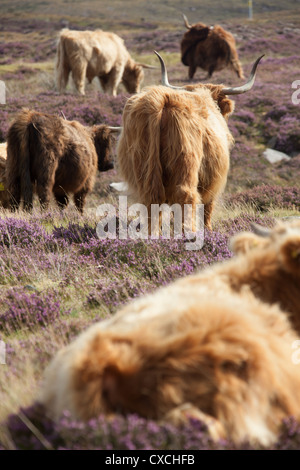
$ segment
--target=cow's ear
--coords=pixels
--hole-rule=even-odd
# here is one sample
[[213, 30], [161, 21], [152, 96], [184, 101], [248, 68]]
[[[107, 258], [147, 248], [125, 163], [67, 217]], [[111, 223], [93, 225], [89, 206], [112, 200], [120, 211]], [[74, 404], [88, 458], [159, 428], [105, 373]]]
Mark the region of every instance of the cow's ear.
[[280, 251], [282, 262], [286, 271], [295, 273], [300, 275], [300, 235], [293, 235], [284, 240], [280, 247]]
[[219, 85], [207, 84], [206, 86], [210, 91], [214, 100], [217, 104], [224, 118], [227, 120], [229, 116], [233, 113], [234, 109], [234, 102], [225, 95], [222, 90], [224, 89], [223, 85]]
[[226, 120], [227, 120], [229, 116], [233, 113], [234, 109], [234, 103], [232, 100], [225, 96], [220, 93], [218, 97], [218, 105], [222, 114]]
[[230, 248], [233, 252], [237, 254], [240, 253], [244, 254], [257, 247], [262, 246], [266, 243], [265, 239], [257, 235], [250, 232], [248, 233], [242, 233], [235, 236], [231, 239], [230, 244]]

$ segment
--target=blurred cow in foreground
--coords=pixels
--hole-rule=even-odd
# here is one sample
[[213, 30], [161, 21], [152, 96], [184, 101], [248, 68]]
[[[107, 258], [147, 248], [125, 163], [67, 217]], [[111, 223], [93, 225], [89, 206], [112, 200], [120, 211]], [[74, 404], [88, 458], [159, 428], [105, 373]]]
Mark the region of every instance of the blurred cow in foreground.
[[259, 58], [253, 66], [249, 80], [244, 86], [229, 88], [222, 85], [202, 84], [188, 85], [184, 87], [174, 87], [169, 84], [164, 63], [161, 57], [157, 54], [161, 62], [163, 86], [148, 87], [140, 93], [129, 98], [123, 110], [123, 128], [117, 148], [119, 170], [135, 200], [147, 207], [150, 214], [152, 204], [180, 204], [182, 208], [186, 204], [192, 205], [194, 213], [197, 204], [204, 204], [204, 221], [207, 228], [211, 229], [211, 215], [216, 198], [225, 187], [229, 166], [229, 154], [233, 139], [226, 122], [234, 107], [234, 103], [226, 96], [248, 92], [253, 86]]
[[[240, 254], [232, 259], [175, 282], [129, 304], [111, 318], [93, 325], [72, 343], [60, 351], [47, 369], [40, 399], [50, 416], [59, 420], [64, 410], [70, 410], [72, 417], [87, 420], [104, 412], [108, 417], [116, 413], [136, 413], [146, 418], [162, 421], [183, 422], [192, 417], [205, 422], [212, 437], [217, 439], [226, 437], [240, 443], [248, 439], [254, 443], [269, 445], [276, 441], [283, 419], [292, 415], [300, 419], [299, 389], [300, 385], [300, 368], [292, 358], [292, 349], [299, 336], [290, 325], [287, 311], [269, 303], [269, 299], [276, 303], [276, 296], [289, 296], [290, 282], [294, 285], [295, 302], [299, 304], [300, 290], [299, 285], [300, 222], [277, 226], [266, 241], [260, 240], [258, 246], [251, 248], [248, 244], [258, 237], [250, 233], [236, 239], [233, 244], [239, 248]], [[250, 287], [261, 282], [261, 290], [274, 291], [265, 302], [255, 296]]]
[[154, 68], [148, 65], [137, 63], [132, 59], [121, 38], [117, 35], [113, 33], [100, 30], [92, 31], [76, 31], [65, 29], [60, 34], [57, 49], [56, 72], [56, 82], [58, 90], [61, 92], [66, 88], [70, 72], [72, 72], [72, 77], [76, 88], [79, 93], [85, 95], [85, 76], [90, 84], [94, 77], [99, 78], [103, 91], [116, 96], [118, 86], [121, 82], [129, 93], [138, 93], [144, 76], [143, 68]]
[[9, 128], [7, 142], [6, 185], [10, 200], [10, 207], [13, 211], [19, 207], [22, 198], [25, 210], [31, 210], [33, 201], [33, 189], [37, 192], [40, 202], [43, 207], [47, 206], [53, 193], [59, 206], [63, 208], [68, 204], [68, 193], [73, 193], [75, 204], [78, 210], [82, 212], [87, 194], [92, 190], [97, 169], [102, 172], [113, 168], [112, 153], [112, 134], [120, 129], [103, 125], [86, 127], [75, 121], [71, 121], [52, 115], [23, 109]]
[[224, 30], [221, 26], [217, 25], [209, 27], [202, 23], [190, 25], [185, 15], [184, 16], [185, 25], [188, 30], [184, 35], [181, 44], [181, 59], [183, 64], [189, 67], [189, 79], [192, 79], [198, 66], [209, 73], [207, 79], [212, 76], [213, 72], [221, 70], [228, 66], [235, 71], [239, 78], [244, 79], [243, 69], [239, 61], [234, 36], [229, 32]]

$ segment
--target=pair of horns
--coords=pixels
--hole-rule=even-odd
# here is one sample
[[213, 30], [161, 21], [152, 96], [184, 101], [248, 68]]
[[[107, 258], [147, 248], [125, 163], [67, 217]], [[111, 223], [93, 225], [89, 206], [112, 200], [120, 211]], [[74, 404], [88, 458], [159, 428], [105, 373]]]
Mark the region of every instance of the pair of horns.
[[[255, 80], [256, 75], [256, 71], [258, 64], [264, 55], [262, 55], [257, 59], [253, 65], [250, 76], [248, 80], [244, 85], [237, 87], [223, 88], [222, 92], [227, 95], [233, 95], [240, 94], [244, 93], [248, 91], [253, 87]], [[161, 65], [162, 81], [162, 85], [163, 85], [175, 90], [185, 89], [185, 87], [178, 87], [170, 85], [168, 79], [166, 67], [164, 62], [162, 58], [158, 53], [159, 52], [154, 51], [158, 57], [160, 61]]]

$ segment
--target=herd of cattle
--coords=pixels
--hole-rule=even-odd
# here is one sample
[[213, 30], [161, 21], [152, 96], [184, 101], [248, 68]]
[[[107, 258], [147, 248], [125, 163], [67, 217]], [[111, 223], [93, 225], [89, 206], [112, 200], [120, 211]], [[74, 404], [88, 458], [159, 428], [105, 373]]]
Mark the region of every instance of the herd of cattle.
[[[300, 333], [299, 289], [300, 277], [300, 222], [280, 223], [269, 233], [263, 232], [240, 234], [232, 241], [233, 259], [181, 280], [131, 303], [110, 319], [95, 324], [70, 345], [61, 350], [47, 368], [39, 400], [54, 419], [58, 419], [66, 408], [76, 418], [87, 420], [101, 413], [111, 416], [115, 413], [137, 413], [146, 418], [181, 423], [192, 417], [205, 422], [213, 439], [226, 437], [238, 442], [249, 439], [266, 446], [275, 441], [283, 418], [292, 415], [300, 417], [300, 402], [297, 395], [300, 385], [300, 371], [291, 359], [291, 348]], [[140, 92], [145, 64], [135, 63], [125, 47], [123, 40], [113, 33], [63, 30], [58, 40], [56, 74], [58, 89], [63, 92], [71, 72], [77, 92], [84, 94], [84, 82], [98, 76], [104, 91], [115, 96], [121, 82], [132, 95], [127, 101], [123, 111], [122, 128], [112, 128], [104, 124], [87, 128], [77, 122], [35, 111], [23, 110], [11, 125], [6, 144], [0, 148], [0, 197], [4, 206], [15, 211], [23, 200], [25, 210], [32, 210], [33, 193], [36, 192], [43, 207], [48, 205], [52, 193], [62, 209], [68, 202], [68, 194], [73, 193], [76, 206], [82, 213], [86, 196], [93, 186], [96, 172], [113, 168], [112, 141], [115, 132], [120, 133], [117, 148], [117, 168], [135, 200], [149, 207], [153, 204], [204, 204], [206, 228], [211, 229], [211, 216], [216, 198], [225, 186], [229, 167], [229, 155], [233, 140], [226, 121], [235, 108], [229, 96], [247, 92], [253, 87], [260, 57], [255, 61], [247, 83], [237, 87], [199, 83], [178, 87], [170, 85], [164, 61], [156, 52], [161, 64], [162, 85], [148, 87]], [[243, 70], [238, 58], [233, 36], [219, 26], [209, 27], [201, 23], [190, 25], [185, 17], [186, 32], [181, 43], [182, 62], [189, 67], [189, 79], [193, 78], [197, 67], [204, 68], [210, 78], [214, 71], [229, 66], [243, 79]]]
[[[235, 105], [227, 96], [250, 90], [254, 81], [258, 58], [246, 85], [234, 88], [227, 88], [222, 85], [199, 84], [175, 87], [169, 84], [164, 63], [158, 53], [162, 71], [162, 86], [147, 87], [143, 92], [139, 92], [145, 64], [136, 63], [131, 57], [120, 37], [113, 33], [101, 31], [72, 31], [65, 29], [60, 33], [57, 48], [56, 71], [57, 88], [62, 92], [66, 87], [70, 72], [78, 92], [84, 94], [85, 79], [91, 80], [98, 77], [104, 91], [116, 95], [120, 81], [133, 96], [128, 99], [123, 112], [123, 126], [117, 148], [117, 163], [120, 174], [127, 184], [134, 198], [148, 208], [153, 204], [190, 204], [194, 208], [199, 202], [204, 204], [206, 228], [211, 229], [211, 215], [216, 198], [225, 186], [229, 167], [229, 154], [233, 140], [227, 125], [227, 120]], [[117, 130], [105, 125], [85, 128], [77, 122], [24, 109], [16, 118], [9, 129], [7, 141], [7, 159], [1, 159], [2, 164], [6, 166], [1, 195], [2, 205], [15, 211], [23, 200], [25, 211], [32, 208], [33, 192], [37, 193], [42, 207], [47, 207], [52, 194], [62, 209], [68, 202], [68, 194], [73, 193], [76, 207], [82, 212], [87, 194], [93, 187], [96, 169], [102, 172], [113, 167], [113, 159], [111, 150], [113, 134]], [[192, 27], [184, 16], [185, 24], [188, 29], [181, 42], [182, 62], [189, 65], [189, 77], [193, 77], [197, 66], [207, 69], [210, 75], [229, 64], [242, 79], [243, 72], [239, 61], [233, 36], [218, 25], [210, 28], [200, 22]]]

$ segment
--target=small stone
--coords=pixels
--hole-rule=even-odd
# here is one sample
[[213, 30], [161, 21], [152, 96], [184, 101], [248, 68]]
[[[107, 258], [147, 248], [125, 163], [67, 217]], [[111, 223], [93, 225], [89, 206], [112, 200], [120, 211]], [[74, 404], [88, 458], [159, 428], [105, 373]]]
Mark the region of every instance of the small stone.
[[288, 161], [292, 157], [290, 157], [286, 154], [273, 149], [267, 148], [263, 153], [263, 155], [269, 162], [273, 164], [281, 161], [284, 160]]
[[119, 192], [124, 192], [128, 190], [128, 186], [127, 183], [123, 182], [114, 182], [110, 184], [110, 187], [115, 190]]

